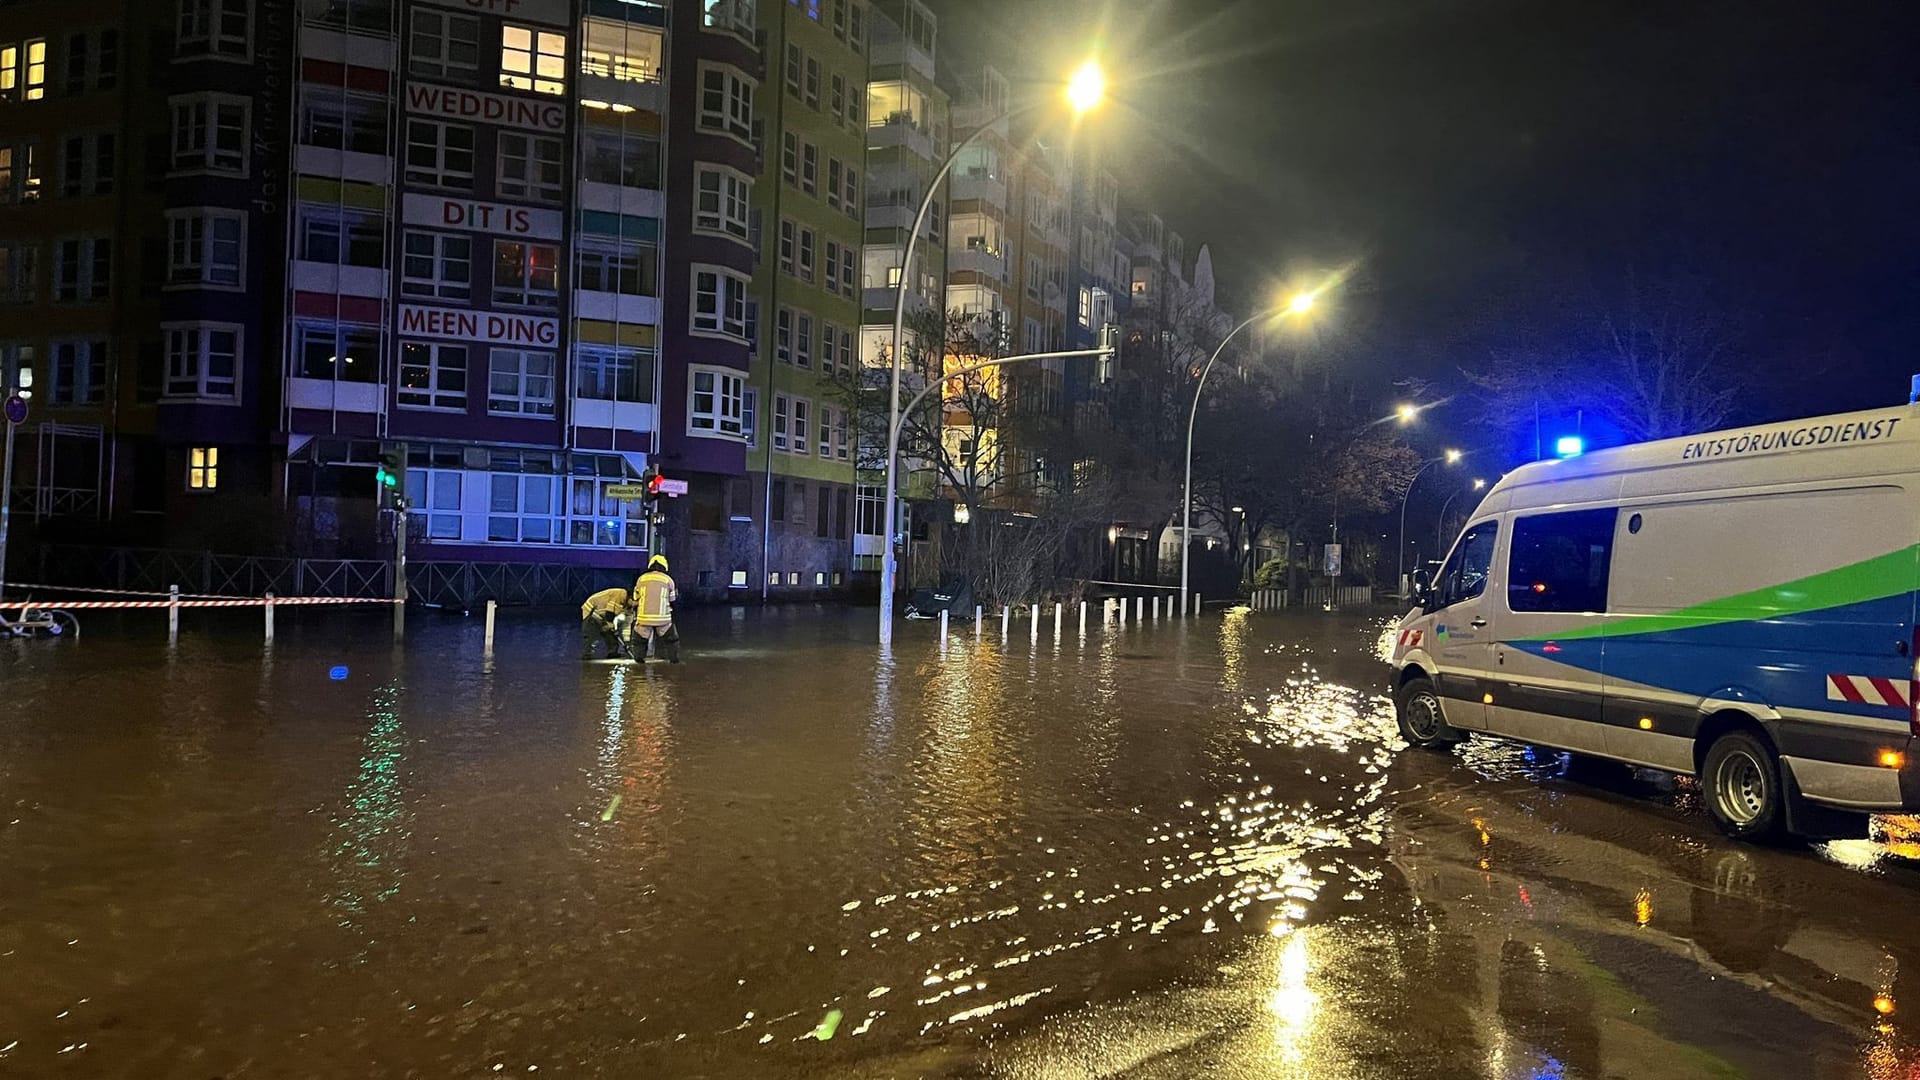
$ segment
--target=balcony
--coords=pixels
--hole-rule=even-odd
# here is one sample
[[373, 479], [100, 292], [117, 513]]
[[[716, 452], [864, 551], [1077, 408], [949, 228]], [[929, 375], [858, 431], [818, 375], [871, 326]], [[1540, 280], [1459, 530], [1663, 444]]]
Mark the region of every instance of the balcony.
[[1004, 282], [1007, 275], [1007, 267], [1003, 253], [985, 247], [971, 246], [950, 250], [948, 260], [948, 273], [974, 273], [995, 282]]
[[573, 425], [580, 428], [600, 428], [628, 432], [651, 432], [657, 429], [657, 406], [649, 403], [621, 402], [600, 399], [576, 397], [573, 402]]
[[383, 268], [308, 261], [294, 261], [292, 265], [293, 286], [297, 291], [333, 295], [379, 299], [386, 295], [389, 272]]
[[583, 180], [577, 185], [578, 208], [584, 210], [652, 218], [663, 216], [664, 204], [662, 192]]
[[918, 207], [898, 204], [890, 204], [879, 206], [869, 205], [865, 210], [865, 225], [867, 229], [892, 230], [904, 232], [911, 227]]
[[314, 26], [311, 16], [308, 25], [300, 29], [300, 50], [303, 58], [383, 71], [393, 71], [396, 49], [390, 26], [384, 20], [372, 27], [356, 25], [350, 30], [340, 23]]
[[982, 172], [956, 173], [951, 176], [949, 192], [950, 203], [957, 204], [970, 201], [977, 201], [1004, 212], [1007, 208], [1007, 187], [1004, 179]]
[[634, 78], [635, 72], [609, 69], [590, 60], [582, 63], [578, 94], [582, 105], [589, 108], [607, 107], [617, 112], [635, 111], [659, 114], [664, 111], [665, 95], [656, 70], [650, 79]]
[[936, 77], [934, 57], [903, 37], [896, 37], [881, 28], [891, 29], [891, 23], [876, 19], [869, 52], [869, 60], [872, 70], [903, 65], [909, 67], [931, 83]]
[[382, 412], [386, 396], [386, 386], [381, 383], [293, 377], [287, 380], [287, 402], [291, 409], [377, 414]]
[[659, 298], [588, 290], [577, 290], [574, 294], [574, 313], [577, 318], [631, 324], [658, 325], [660, 314]]
[[391, 158], [384, 155], [329, 148], [302, 144], [296, 147], [296, 170], [300, 175], [332, 178], [384, 186], [391, 184], [394, 170]]
[[904, 148], [922, 159], [931, 161], [934, 155], [931, 133], [916, 124], [908, 114], [900, 113], [887, 117], [880, 123], [870, 125], [868, 129], [868, 145], [870, 150]]

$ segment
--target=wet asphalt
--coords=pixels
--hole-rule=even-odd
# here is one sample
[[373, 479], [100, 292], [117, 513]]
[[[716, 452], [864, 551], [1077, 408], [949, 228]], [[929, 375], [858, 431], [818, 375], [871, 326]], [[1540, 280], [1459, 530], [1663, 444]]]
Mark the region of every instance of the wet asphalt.
[[1110, 629], [1015, 622], [1012, 634], [903, 623], [892, 660], [878, 661], [870, 611], [794, 607], [697, 613], [685, 622], [687, 664], [580, 663], [576, 624], [562, 614], [506, 613], [489, 656], [477, 620], [415, 614], [399, 647], [381, 618], [298, 613], [266, 650], [251, 619], [195, 619], [172, 650], [152, 620], [90, 620], [82, 641], [0, 643], [0, 1077], [640, 1077], [1231, 1078], [1920, 1077], [1920, 825], [1882, 818], [1874, 840], [1766, 850], [1721, 839], [1684, 781], [1480, 739], [1444, 756], [1406, 749], [1383, 696], [1385, 613], [1223, 614]]

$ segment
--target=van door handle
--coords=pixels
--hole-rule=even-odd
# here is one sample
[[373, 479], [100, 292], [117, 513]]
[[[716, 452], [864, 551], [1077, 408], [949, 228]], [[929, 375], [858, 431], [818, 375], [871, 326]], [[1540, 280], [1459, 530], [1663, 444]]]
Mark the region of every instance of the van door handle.
[[1488, 621], [1483, 617], [1477, 617], [1471, 621], [1470, 626], [1474, 628], [1483, 628], [1488, 625]]

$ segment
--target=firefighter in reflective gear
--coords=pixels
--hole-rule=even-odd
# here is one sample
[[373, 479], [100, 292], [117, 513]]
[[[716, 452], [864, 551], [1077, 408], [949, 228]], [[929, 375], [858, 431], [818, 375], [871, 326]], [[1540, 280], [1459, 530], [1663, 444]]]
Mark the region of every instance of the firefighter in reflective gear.
[[669, 564], [664, 555], [655, 555], [650, 560], [646, 572], [637, 579], [633, 591], [633, 619], [634, 654], [637, 659], [643, 656], [642, 638], [655, 642], [654, 653], [674, 663], [680, 663], [679, 637], [672, 618], [672, 602], [677, 599], [677, 587], [668, 572]]
[[619, 617], [628, 611], [629, 597], [627, 590], [615, 587], [594, 593], [582, 604], [582, 622], [581, 626], [583, 659], [596, 659], [596, 644], [602, 641], [606, 644], [609, 656], [622, 656], [625, 652], [617, 627]]

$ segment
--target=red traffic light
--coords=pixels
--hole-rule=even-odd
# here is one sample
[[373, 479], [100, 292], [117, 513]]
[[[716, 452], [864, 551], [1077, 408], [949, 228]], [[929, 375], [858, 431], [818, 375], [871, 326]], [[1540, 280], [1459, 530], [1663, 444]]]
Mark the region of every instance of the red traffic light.
[[655, 473], [648, 477], [646, 482], [647, 490], [650, 495], [658, 494], [664, 478], [658, 473]]

